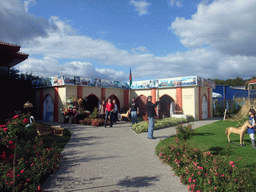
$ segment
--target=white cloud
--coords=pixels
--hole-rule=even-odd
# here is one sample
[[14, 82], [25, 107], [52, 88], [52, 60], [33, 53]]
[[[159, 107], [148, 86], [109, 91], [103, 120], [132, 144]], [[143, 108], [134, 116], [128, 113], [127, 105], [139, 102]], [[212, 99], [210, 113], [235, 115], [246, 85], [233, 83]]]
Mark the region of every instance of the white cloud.
[[136, 0], [131, 0], [130, 3], [134, 5], [136, 9], [137, 12], [138, 10], [139, 14], [140, 15], [147, 14], [148, 12], [148, 8], [150, 5], [151, 4], [145, 1], [146, 0], [142, 0], [134, 1]]
[[127, 80], [127, 78], [124, 74], [123, 72], [113, 70], [109, 69], [99, 69], [95, 68], [92, 64], [87, 62], [75, 61], [63, 64], [60, 64], [58, 60], [54, 58], [46, 57], [42, 59], [38, 59], [31, 57], [29, 57], [29, 58], [20, 64], [15, 67], [15, 69], [16, 69], [23, 73], [31, 73], [36, 76], [43, 77], [47, 77], [59, 75], [68, 75], [81, 76], [89, 78], [97, 78], [109, 80]]
[[182, 5], [182, 3], [178, 0], [170, 0], [170, 5], [173, 6], [181, 7]]
[[18, 0], [0, 0], [0, 41], [21, 45], [20, 44], [24, 41], [32, 39], [35, 37], [42, 36], [44, 37], [47, 36], [47, 30], [56, 28], [52, 25], [45, 19], [41, 17], [36, 17], [33, 15], [27, 13], [27, 9], [30, 2], [34, 2], [33, 0], [25, 1], [25, 3]]
[[255, 44], [256, 46], [256, 36], [255, 34], [256, 22], [254, 18], [256, 17], [256, 0], [247, 1], [235, 0], [219, 0], [213, 2], [210, 4], [199, 3], [197, 11], [193, 16], [192, 14], [192, 19], [178, 18], [172, 23], [171, 28], [175, 33], [175, 34], [181, 38], [181, 42], [184, 46], [192, 48], [193, 47], [201, 47], [205, 45], [210, 46], [224, 53], [232, 55], [256, 55]]

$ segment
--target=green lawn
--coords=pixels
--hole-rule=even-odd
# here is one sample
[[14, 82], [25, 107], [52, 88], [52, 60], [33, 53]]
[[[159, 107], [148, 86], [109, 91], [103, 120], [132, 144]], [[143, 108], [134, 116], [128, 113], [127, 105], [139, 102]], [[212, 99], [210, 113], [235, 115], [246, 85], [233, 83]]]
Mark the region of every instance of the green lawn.
[[[245, 146], [241, 146], [230, 143], [228, 141], [225, 131], [227, 127], [237, 127], [238, 122], [226, 121], [221, 120], [214, 123], [204, 126], [195, 129], [195, 133], [193, 137], [187, 141], [187, 145], [188, 144], [195, 148], [203, 149], [209, 151], [215, 155], [223, 155], [228, 159], [233, 161], [240, 157], [241, 157], [241, 160], [244, 160], [247, 168], [249, 168], [254, 174], [256, 169], [256, 149], [250, 146], [251, 144], [249, 135], [245, 132], [244, 138]], [[156, 148], [156, 153], [162, 147], [169, 144], [174, 142], [174, 137], [170, 137], [164, 140], [163, 140], [158, 144]], [[235, 134], [231, 133], [230, 137], [230, 141], [239, 144], [240, 142], [240, 136]]]

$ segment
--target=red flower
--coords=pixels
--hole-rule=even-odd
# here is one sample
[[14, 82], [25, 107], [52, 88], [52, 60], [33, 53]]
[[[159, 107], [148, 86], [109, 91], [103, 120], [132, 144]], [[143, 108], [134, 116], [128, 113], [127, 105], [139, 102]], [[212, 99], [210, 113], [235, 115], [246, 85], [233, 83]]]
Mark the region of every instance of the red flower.
[[31, 179], [26, 179], [27, 182], [31, 181]]
[[21, 170], [20, 173], [24, 173], [24, 170]]
[[13, 141], [9, 141], [9, 144], [12, 145], [13, 145]]
[[18, 174], [17, 177], [20, 177], [22, 175]]
[[42, 190], [40, 186], [39, 185], [36, 191], [37, 192], [41, 192]]
[[0, 125], [0, 128], [2, 128], [6, 127], [6, 125]]
[[23, 123], [25, 123], [29, 122], [29, 121], [26, 117], [23, 121]]
[[9, 148], [12, 149], [13, 149], [17, 146], [14, 145]]
[[232, 165], [235, 163], [232, 161], [230, 161], [229, 164]]
[[12, 159], [14, 155], [12, 153], [10, 156], [10, 159]]
[[16, 115], [12, 118], [15, 119], [19, 117], [19, 115]]
[[3, 129], [5, 132], [9, 130], [6, 128]]

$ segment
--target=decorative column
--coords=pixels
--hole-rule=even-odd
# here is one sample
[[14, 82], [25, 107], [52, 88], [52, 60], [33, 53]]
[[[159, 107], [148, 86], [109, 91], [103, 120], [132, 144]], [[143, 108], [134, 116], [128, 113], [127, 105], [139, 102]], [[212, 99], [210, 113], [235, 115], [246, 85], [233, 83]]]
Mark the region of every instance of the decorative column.
[[125, 89], [123, 90], [124, 92], [124, 108], [128, 108], [129, 106], [129, 89]]
[[182, 111], [182, 87], [177, 87], [176, 90], [176, 110], [178, 111]]
[[43, 119], [43, 106], [44, 98], [43, 94], [43, 90], [41, 87], [40, 91], [39, 100], [39, 117], [42, 121]]
[[[152, 102], [154, 105], [156, 102], [156, 88], [152, 88], [151, 90]], [[158, 115], [158, 113], [157, 108], [156, 106], [155, 111]]]
[[82, 96], [83, 91], [83, 87], [81, 86], [77, 86], [77, 99], [78, 99], [82, 98], [83, 94]]
[[199, 120], [202, 120], [202, 103], [201, 90], [201, 86], [199, 86], [199, 95], [198, 93], [199, 97]]
[[58, 122], [58, 115], [59, 113], [58, 102], [59, 98], [58, 100], [59, 95], [58, 91], [58, 87], [56, 87], [58, 86], [54, 87], [54, 121], [57, 122]]
[[101, 101], [104, 100], [105, 100], [105, 88], [101, 88]]
[[210, 88], [208, 88], [208, 118], [211, 118], [211, 100], [212, 96], [210, 94]]

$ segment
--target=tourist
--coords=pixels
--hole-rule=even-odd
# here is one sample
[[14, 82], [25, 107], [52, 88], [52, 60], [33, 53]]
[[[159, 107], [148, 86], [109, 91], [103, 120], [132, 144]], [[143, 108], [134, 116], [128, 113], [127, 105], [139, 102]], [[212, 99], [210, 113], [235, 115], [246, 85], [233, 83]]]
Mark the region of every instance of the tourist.
[[105, 107], [105, 125], [104, 125], [106, 128], [108, 118], [110, 118], [110, 126], [111, 128], [113, 123], [112, 120], [113, 122], [113, 117], [114, 105], [111, 101], [111, 98], [109, 98], [107, 103]]
[[137, 115], [139, 114], [139, 107], [137, 103], [136, 101], [135, 103], [135, 97], [133, 97], [132, 99], [132, 103], [131, 101], [129, 111], [131, 112], [132, 124], [133, 125], [134, 123], [138, 123]]
[[154, 105], [152, 102], [152, 96], [148, 96], [148, 99], [146, 105], [146, 109], [149, 122], [148, 133], [148, 139], [156, 139], [153, 136], [154, 124], [154, 120], [156, 115], [155, 108], [159, 103], [159, 99]]
[[255, 111], [254, 109], [250, 109], [249, 112], [249, 121], [251, 125], [248, 129], [247, 132], [250, 136], [252, 144], [251, 146], [253, 146], [253, 148], [256, 148], [255, 145], [255, 130], [256, 122]]
[[105, 102], [103, 99], [99, 107], [99, 117], [104, 119], [105, 117]]
[[116, 102], [116, 100], [113, 100], [114, 107], [113, 116], [113, 123], [116, 123], [117, 121], [118, 108]]

